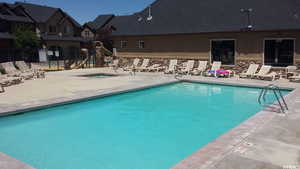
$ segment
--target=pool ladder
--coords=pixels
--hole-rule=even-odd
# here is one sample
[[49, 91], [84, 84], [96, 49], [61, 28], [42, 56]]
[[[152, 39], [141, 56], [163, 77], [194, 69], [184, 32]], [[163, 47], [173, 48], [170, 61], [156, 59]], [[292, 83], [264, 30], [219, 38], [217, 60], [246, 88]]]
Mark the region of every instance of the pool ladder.
[[265, 106], [266, 106], [266, 105], [262, 103], [262, 98], [265, 103], [266, 99], [266, 95], [268, 91], [269, 91], [273, 92], [277, 102], [278, 102], [279, 105], [283, 114], [284, 113], [287, 111], [288, 111], [288, 106], [285, 100], [279, 87], [273, 84], [271, 84], [267, 86], [262, 89], [258, 99], [259, 104]]

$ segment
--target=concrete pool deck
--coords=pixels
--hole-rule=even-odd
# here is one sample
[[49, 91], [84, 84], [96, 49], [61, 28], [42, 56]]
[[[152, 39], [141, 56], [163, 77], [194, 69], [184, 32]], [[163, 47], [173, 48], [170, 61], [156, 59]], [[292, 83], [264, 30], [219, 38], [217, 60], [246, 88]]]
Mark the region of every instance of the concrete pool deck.
[[[275, 113], [273, 109], [267, 109], [258, 113], [248, 120], [196, 152], [173, 167], [173, 169], [235, 169], [239, 168], [248, 169], [278, 168], [282, 169], [285, 166], [298, 166], [300, 163], [300, 96], [300, 83], [290, 83], [284, 80], [280, 80], [273, 82], [233, 78], [229, 79], [221, 79], [185, 76], [180, 78], [189, 81], [195, 81], [209, 83], [214, 83], [247, 86], [258, 86], [263, 87], [272, 83], [284, 88], [291, 88], [295, 89], [286, 99], [290, 109], [287, 115]], [[125, 72], [119, 72], [120, 76], [101, 78], [82, 77], [81, 75], [100, 73], [115, 73], [109, 69], [103, 68], [101, 69], [91, 69], [56, 72], [48, 73], [46, 79], [42, 79], [27, 81], [22, 84], [6, 88], [6, 92], [0, 95], [0, 116], [15, 113], [21, 110], [30, 110], [34, 107], [42, 107], [49, 104], [55, 105], [61, 102], [69, 102], [73, 100], [78, 100], [125, 91], [168, 83], [177, 82], [172, 75], [164, 75], [161, 73], [139, 73], [135, 76], [130, 76]], [[17, 161], [5, 155], [0, 153], [0, 168], [6, 169], [32, 168], [22, 163]]]

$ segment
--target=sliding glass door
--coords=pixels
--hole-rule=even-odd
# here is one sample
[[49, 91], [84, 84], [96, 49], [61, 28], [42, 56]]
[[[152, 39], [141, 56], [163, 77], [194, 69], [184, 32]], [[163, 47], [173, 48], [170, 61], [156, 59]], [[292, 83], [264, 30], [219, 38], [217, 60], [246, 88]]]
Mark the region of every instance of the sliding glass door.
[[295, 43], [293, 39], [275, 39], [273, 40], [265, 40], [264, 51], [264, 61], [266, 65], [278, 66], [283, 67], [291, 65], [295, 64], [294, 63], [294, 43]]

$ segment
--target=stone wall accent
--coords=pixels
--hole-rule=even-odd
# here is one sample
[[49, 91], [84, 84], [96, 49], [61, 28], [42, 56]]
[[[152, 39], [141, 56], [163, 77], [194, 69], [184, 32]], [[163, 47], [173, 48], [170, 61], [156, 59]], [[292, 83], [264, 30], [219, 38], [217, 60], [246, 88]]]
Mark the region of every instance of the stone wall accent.
[[[232, 70], [236, 72], [236, 74], [238, 74], [248, 70], [250, 64], [258, 64], [260, 65], [259, 70], [262, 65], [261, 61], [249, 59], [248, 61], [246, 60], [238, 60], [234, 66], [229, 65], [223, 65], [222, 67], [223, 69]], [[163, 66], [168, 66], [171, 59], [159, 58], [150, 58], [149, 56], [150, 61], [150, 65], [159, 64]], [[119, 62], [119, 66], [122, 67], [128, 66], [133, 64], [133, 59], [134, 61], [135, 57], [119, 57], [120, 61]], [[279, 68], [275, 67], [271, 70], [278, 73], [285, 71], [285, 68]], [[190, 59], [178, 59], [178, 65], [181, 66], [189, 60]], [[195, 64], [194, 67], [197, 68], [200, 60], [193, 59], [195, 60]], [[146, 59], [148, 58], [146, 57], [142, 57], [144, 58], [140, 58], [139, 66], [141, 65], [143, 61], [141, 60]], [[210, 68], [211, 66], [210, 62], [207, 60], [208, 61], [208, 65], [207, 68]], [[201, 61], [205, 61], [205, 59], [201, 59]], [[300, 63], [298, 63], [298, 67], [300, 64]], [[174, 59], [176, 58], [171, 58]]]

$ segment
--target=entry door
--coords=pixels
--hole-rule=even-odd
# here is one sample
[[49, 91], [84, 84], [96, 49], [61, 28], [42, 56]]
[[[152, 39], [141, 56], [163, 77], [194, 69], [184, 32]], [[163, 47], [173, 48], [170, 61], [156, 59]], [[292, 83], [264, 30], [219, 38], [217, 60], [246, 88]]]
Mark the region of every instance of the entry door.
[[290, 39], [281, 40], [277, 39], [279, 40], [265, 40], [265, 44], [264, 59], [266, 65], [279, 66], [283, 67], [291, 65], [295, 64], [294, 63], [294, 40]]

